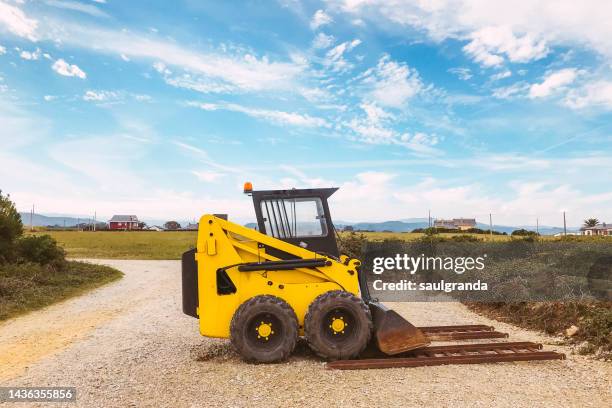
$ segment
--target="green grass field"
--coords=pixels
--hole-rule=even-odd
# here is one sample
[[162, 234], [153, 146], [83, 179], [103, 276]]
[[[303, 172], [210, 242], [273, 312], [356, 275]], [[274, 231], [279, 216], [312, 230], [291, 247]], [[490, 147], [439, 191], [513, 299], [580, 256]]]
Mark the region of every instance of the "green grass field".
[[[186, 231], [172, 232], [132, 232], [118, 231], [114, 232], [60, 231], [38, 231], [33, 234], [47, 234], [53, 236], [66, 251], [68, 256], [72, 258], [117, 259], [180, 259], [182, 253], [196, 245], [197, 232]], [[381, 241], [387, 239], [396, 239], [410, 241], [423, 237], [423, 233], [364, 232], [366, 239], [373, 241]], [[512, 239], [510, 236], [498, 235], [470, 234], [480, 239], [487, 241], [491, 239], [495, 241], [504, 241]], [[449, 233], [438, 235], [447, 238], [462, 234]], [[558, 239], [553, 237], [542, 237], [547, 240]], [[342, 231], [341, 237], [347, 233]]]
[[[198, 233], [189, 231], [169, 232], [143, 232], [115, 231], [111, 232], [105, 231], [100, 232], [80, 231], [36, 231], [36, 235], [48, 234], [57, 240], [59, 245], [65, 249], [69, 258], [118, 259], [180, 259], [183, 252], [195, 246]], [[413, 240], [423, 236], [421, 233], [367, 232], [363, 233], [368, 240], [381, 240], [390, 239]], [[510, 239], [506, 236], [492, 236], [496, 240], [503, 240]], [[439, 234], [449, 237], [457, 234]], [[484, 239], [489, 239], [489, 236], [479, 236]]]
[[69, 258], [122, 259], [150, 259], [154, 260], [169, 259], [180, 259], [182, 253], [196, 245], [197, 233], [189, 231], [169, 232], [127, 232], [123, 231], [111, 232], [63, 231], [41, 231], [33, 233], [39, 235], [46, 234], [50, 235], [58, 241], [59, 245], [65, 249]]

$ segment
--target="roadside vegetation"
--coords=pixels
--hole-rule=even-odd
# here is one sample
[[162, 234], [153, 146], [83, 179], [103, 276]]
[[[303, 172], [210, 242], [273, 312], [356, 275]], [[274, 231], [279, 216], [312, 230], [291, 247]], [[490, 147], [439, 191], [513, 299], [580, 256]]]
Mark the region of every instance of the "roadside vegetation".
[[470, 309], [493, 319], [510, 323], [527, 328], [539, 330], [551, 335], [562, 336], [564, 343], [577, 346], [577, 353], [582, 354], [593, 354], [607, 360], [612, 360], [612, 302], [596, 301], [587, 301], [581, 302], [572, 301], [568, 302], [527, 302], [505, 303], [479, 303], [473, 302], [466, 304]]
[[[604, 301], [584, 300], [586, 301], [512, 302], [464, 302], [470, 309], [493, 319], [510, 323], [526, 328], [542, 331], [548, 334], [562, 337], [563, 344], [576, 346], [576, 351], [581, 354], [593, 354], [599, 358], [612, 360], [612, 301]], [[550, 245], [555, 242], [561, 244], [571, 242], [580, 242], [591, 243], [612, 242], [611, 237], [588, 237], [572, 236], [543, 239], [533, 234], [519, 234], [512, 236], [505, 236], [493, 242], [515, 241], [517, 245], [523, 243], [528, 245], [536, 240], [540, 240]], [[364, 244], [373, 237], [369, 234], [356, 232], [343, 232], [339, 241], [341, 252], [353, 257], [364, 259], [362, 251]], [[463, 242], [482, 242], [484, 238], [471, 234], [440, 234], [431, 232], [427, 234], [413, 235], [407, 241], [421, 241], [425, 243]], [[396, 241], [398, 237], [406, 234], [389, 233], [389, 240]], [[383, 241], [378, 233], [373, 241]]]
[[0, 190], [0, 321], [43, 307], [120, 278], [122, 273], [109, 267], [65, 260], [65, 252], [52, 237], [45, 235], [23, 235], [23, 226], [19, 215], [9, 197], [2, 195]]

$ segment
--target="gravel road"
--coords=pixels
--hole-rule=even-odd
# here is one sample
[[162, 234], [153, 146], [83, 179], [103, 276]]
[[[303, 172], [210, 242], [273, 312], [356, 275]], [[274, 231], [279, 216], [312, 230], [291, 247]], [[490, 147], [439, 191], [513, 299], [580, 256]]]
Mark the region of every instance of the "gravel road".
[[196, 319], [182, 315], [180, 295], [180, 263], [176, 261], [138, 261], [110, 260], [98, 262], [118, 268], [126, 274], [123, 279], [82, 296], [0, 324], [0, 383], [4, 386], [75, 386], [78, 390], [77, 406], [234, 407], [264, 405], [268, 407], [313, 406], [355, 406], [508, 407], [604, 407], [612, 400], [612, 364], [570, 354], [570, 349], [554, 345], [554, 338], [477, 316], [458, 303], [415, 303], [390, 305], [416, 325], [461, 324], [476, 323], [489, 324], [509, 333], [511, 341], [536, 341], [544, 343], [547, 350], [557, 350], [568, 354], [568, 360], [559, 361], [428, 367], [359, 371], [326, 371], [323, 363], [312, 356], [304, 345], [299, 345], [295, 354], [287, 363], [272, 365], [252, 365], [244, 363], [233, 353], [227, 341], [207, 339], [199, 336]]

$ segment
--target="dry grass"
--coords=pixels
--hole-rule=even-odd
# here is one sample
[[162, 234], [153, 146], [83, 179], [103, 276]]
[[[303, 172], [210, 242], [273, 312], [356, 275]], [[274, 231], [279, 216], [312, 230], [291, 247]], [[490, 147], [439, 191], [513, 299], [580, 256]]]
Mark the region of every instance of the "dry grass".
[[120, 278], [123, 274], [117, 270], [106, 266], [77, 262], [66, 262], [61, 268], [30, 263], [18, 264], [6, 264], [0, 265], [0, 321], [34, 310], [47, 306], [53, 303], [82, 293]]
[[[569, 302], [529, 302], [507, 303], [466, 303], [470, 309], [494, 319], [511, 323], [527, 328], [540, 330], [552, 335], [565, 336], [567, 344], [580, 344], [579, 352], [585, 354], [593, 353], [607, 360], [612, 360], [612, 302], [600, 301], [583, 302], [571, 301]], [[579, 328], [576, 333], [571, 336], [566, 336], [566, 330], [572, 326]]]

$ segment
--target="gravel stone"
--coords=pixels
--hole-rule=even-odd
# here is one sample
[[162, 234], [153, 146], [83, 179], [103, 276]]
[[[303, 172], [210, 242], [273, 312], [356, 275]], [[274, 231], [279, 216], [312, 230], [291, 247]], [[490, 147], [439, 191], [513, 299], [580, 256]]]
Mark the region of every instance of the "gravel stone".
[[[607, 407], [612, 399], [612, 364], [571, 353], [571, 349], [556, 344], [559, 339], [478, 316], [457, 302], [387, 304], [416, 325], [487, 324], [510, 334], [509, 341], [532, 341], [544, 343], [546, 350], [555, 350], [566, 353], [568, 358], [562, 361], [522, 362], [481, 365], [465, 365], [354, 371], [326, 370], [324, 363], [313, 355], [303, 341], [299, 342], [295, 352], [287, 362], [268, 365], [247, 364], [241, 361], [226, 340], [204, 338], [199, 335], [197, 320], [181, 313], [180, 261], [97, 260], [97, 262], [115, 267], [126, 273], [123, 279], [78, 297], [0, 324], [0, 383], [4, 386], [74, 386], [78, 388], [77, 403], [64, 404], [68, 407], [246, 407], [257, 406], [276, 407], [309, 406], [334, 407], [530, 407]], [[50, 406], [41, 404], [31, 404], [27, 406]]]

